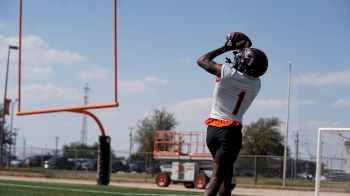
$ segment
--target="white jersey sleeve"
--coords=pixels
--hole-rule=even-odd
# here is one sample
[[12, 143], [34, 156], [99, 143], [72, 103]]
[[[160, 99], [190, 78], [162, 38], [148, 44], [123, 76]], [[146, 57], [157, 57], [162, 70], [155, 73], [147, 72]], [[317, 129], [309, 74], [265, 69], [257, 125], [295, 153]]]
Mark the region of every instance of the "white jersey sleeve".
[[234, 120], [238, 122], [242, 123], [242, 119], [244, 114], [251, 104], [255, 98], [259, 91], [261, 86], [261, 82], [259, 78], [253, 78], [245, 74], [240, 72], [235, 69], [223, 64], [221, 72], [221, 78], [216, 80], [216, 83], [213, 94], [213, 100], [210, 118], [222, 120]]

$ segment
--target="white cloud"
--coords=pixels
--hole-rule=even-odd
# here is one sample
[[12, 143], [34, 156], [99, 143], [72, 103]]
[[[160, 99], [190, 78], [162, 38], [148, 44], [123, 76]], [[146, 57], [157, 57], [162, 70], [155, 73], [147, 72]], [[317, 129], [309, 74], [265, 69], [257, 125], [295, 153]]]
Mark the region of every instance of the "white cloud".
[[[23, 77], [29, 79], [50, 79], [54, 75], [54, 71], [52, 66], [57, 65], [70, 65], [80, 63], [86, 61], [84, 57], [74, 52], [66, 50], [60, 50], [50, 47], [48, 43], [40, 37], [35, 35], [30, 35], [22, 37], [22, 63]], [[8, 45], [18, 45], [18, 37], [7, 37], [0, 34], [0, 59], [6, 59], [8, 51]], [[11, 63], [17, 63], [17, 54], [13, 54], [13, 57], [11, 52]], [[102, 70], [98, 70], [98, 72], [94, 74], [94, 77], [103, 77], [104, 74]], [[82, 75], [87, 76], [88, 72]]]
[[169, 111], [174, 113], [177, 117], [181, 123], [192, 122], [198, 122], [202, 123], [209, 116], [211, 108], [212, 99], [210, 98], [199, 98], [197, 99], [193, 99], [185, 101], [182, 102], [172, 106], [166, 107], [170, 110]]
[[316, 101], [309, 99], [302, 99], [304, 100], [300, 100], [300, 104], [305, 106], [310, 105], [315, 105], [318, 103]]
[[251, 107], [255, 109], [279, 109], [283, 108], [285, 104], [284, 101], [283, 101], [276, 99], [258, 99], [254, 101], [253, 102]]
[[9, 45], [16, 45], [18, 42], [18, 38], [16, 37], [6, 37], [0, 34], [0, 59], [5, 59], [7, 58], [8, 50]]
[[119, 90], [122, 91], [133, 93], [149, 93], [154, 92], [153, 89], [148, 86], [147, 85], [145, 82], [137, 80], [123, 80], [119, 81]]
[[166, 80], [162, 80], [155, 77], [153, 77], [149, 76], [145, 78], [144, 81], [145, 82], [151, 84], [167, 84], [167, 81]]
[[73, 101], [80, 100], [81, 96], [78, 90], [71, 88], [64, 88], [56, 86], [52, 84], [29, 84], [31, 85], [22, 86], [22, 94], [25, 99], [25, 101], [29, 101], [33, 102], [49, 100], [52, 101]]
[[350, 70], [343, 70], [345, 71], [340, 71], [329, 73], [322, 74], [320, 73], [309, 73], [299, 76], [301, 77], [296, 77], [292, 80], [294, 84], [301, 85], [319, 86], [334, 85], [350, 85]]
[[166, 80], [162, 80], [158, 78], [149, 76], [142, 80], [120, 80], [119, 83], [119, 90], [122, 91], [134, 93], [151, 93], [155, 92], [154, 88], [154, 85], [163, 85], [167, 84], [167, 81]]
[[29, 79], [47, 79], [51, 78], [54, 74], [54, 72], [52, 68], [50, 67], [38, 67], [28, 66], [24, 66], [23, 69], [23, 77]]
[[108, 78], [108, 71], [100, 66], [99, 65], [95, 65], [91, 67], [80, 72], [79, 76], [83, 79], [104, 79]]
[[[82, 56], [77, 53], [71, 51], [65, 50], [61, 50], [50, 47], [48, 43], [40, 37], [35, 35], [29, 35], [22, 38], [22, 65], [39, 66], [44, 66], [55, 63], [67, 65], [72, 64], [84, 62], [86, 59]], [[18, 37], [6, 37], [0, 34], [0, 57], [4, 58], [7, 55], [8, 45], [18, 45]]]
[[323, 121], [312, 120], [305, 122], [305, 127], [309, 129], [315, 130], [316, 133], [317, 128], [324, 127], [339, 127], [343, 124], [341, 122], [335, 121]]
[[339, 108], [346, 108], [350, 107], [350, 97], [344, 97], [346, 98], [342, 98], [338, 99], [331, 104], [332, 107]]
[[60, 50], [53, 48], [50, 47], [41, 37], [34, 35], [29, 35], [25, 37], [24, 36], [22, 43], [22, 48], [23, 56], [22, 54], [23, 63], [25, 64], [26, 63], [32, 65], [47, 65], [53, 63], [71, 64], [78, 63], [85, 61], [84, 57], [74, 52], [65, 50]]

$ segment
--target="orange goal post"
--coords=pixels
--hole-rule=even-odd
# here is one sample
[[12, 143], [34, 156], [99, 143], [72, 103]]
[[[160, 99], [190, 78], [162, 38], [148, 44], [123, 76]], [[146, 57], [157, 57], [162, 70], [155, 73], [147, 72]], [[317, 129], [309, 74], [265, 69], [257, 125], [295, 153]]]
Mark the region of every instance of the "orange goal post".
[[[98, 153], [97, 180], [97, 185], [108, 185], [110, 181], [111, 159], [111, 138], [105, 134], [104, 128], [98, 117], [89, 111], [89, 109], [96, 109], [116, 107], [118, 106], [117, 85], [117, 0], [103, 1], [109, 3], [107, 7], [110, 11], [110, 15], [106, 15], [110, 18], [106, 24], [110, 30], [108, 38], [113, 40], [113, 46], [111, 44], [109, 50], [114, 59], [110, 58], [108, 64], [113, 65], [113, 84], [111, 84], [113, 89], [113, 100], [107, 100], [107, 103], [102, 103], [86, 105], [82, 105], [62, 107], [57, 107], [40, 109], [26, 110], [22, 110], [22, 69], [25, 70], [22, 66], [22, 53], [27, 53], [21, 49], [26, 49], [22, 42], [23, 24], [24, 13], [27, 13], [28, 20], [33, 20], [28, 23], [35, 22], [24, 9], [23, 5], [33, 4], [40, 5], [40, 2], [29, 0], [19, 0], [19, 24], [18, 47], [18, 108], [17, 115], [28, 115], [52, 113], [63, 112], [70, 112], [83, 114], [92, 118], [97, 124], [100, 130], [101, 135], [99, 137]], [[81, 1], [79, 7], [82, 7], [88, 1]], [[95, 2], [101, 3], [102, 1], [96, 0]], [[62, 0], [66, 4], [67, 4], [67, 0]], [[88, 20], [84, 18], [80, 20]], [[89, 15], [94, 14], [89, 12]], [[64, 12], [58, 12], [64, 14]], [[77, 12], [73, 12], [75, 13], [80, 14]]]
[[18, 108], [17, 115], [27, 115], [40, 114], [62, 112], [71, 112], [84, 114], [89, 116], [95, 120], [99, 127], [101, 131], [101, 135], [106, 135], [102, 124], [99, 120], [97, 116], [86, 110], [89, 109], [97, 109], [114, 107], [118, 107], [119, 103], [118, 104], [117, 87], [117, 0], [110, 0], [113, 4], [113, 24], [109, 24], [113, 27], [113, 45], [114, 50], [113, 53], [114, 63], [113, 68], [114, 74], [113, 72], [114, 78], [114, 100], [108, 103], [95, 104], [75, 106], [64, 107], [60, 107], [44, 109], [26, 110], [22, 110], [21, 105], [22, 101], [21, 96], [22, 98], [22, 48], [23, 16], [23, 0], [19, 0], [19, 25], [18, 48], [18, 100], [17, 105], [18, 103]]

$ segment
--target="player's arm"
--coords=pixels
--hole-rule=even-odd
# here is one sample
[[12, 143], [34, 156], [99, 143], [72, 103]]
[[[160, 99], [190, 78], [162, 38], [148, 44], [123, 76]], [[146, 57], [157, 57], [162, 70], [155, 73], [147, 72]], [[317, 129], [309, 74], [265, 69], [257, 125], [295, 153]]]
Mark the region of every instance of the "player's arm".
[[207, 53], [202, 56], [197, 60], [197, 64], [204, 69], [210, 73], [219, 77], [221, 77], [221, 70], [222, 64], [219, 64], [212, 60], [216, 57], [228, 51], [234, 50], [237, 49], [241, 49], [251, 47], [252, 44], [250, 39], [249, 38], [249, 37], [242, 33], [238, 32], [232, 32], [227, 35], [225, 45], [217, 49], [211, 51]]
[[223, 48], [218, 48], [207, 53], [202, 56], [197, 60], [197, 64], [208, 72], [219, 77], [221, 77], [221, 70], [222, 64], [219, 64], [212, 60], [216, 57], [224, 53], [225, 51], [221, 49]]

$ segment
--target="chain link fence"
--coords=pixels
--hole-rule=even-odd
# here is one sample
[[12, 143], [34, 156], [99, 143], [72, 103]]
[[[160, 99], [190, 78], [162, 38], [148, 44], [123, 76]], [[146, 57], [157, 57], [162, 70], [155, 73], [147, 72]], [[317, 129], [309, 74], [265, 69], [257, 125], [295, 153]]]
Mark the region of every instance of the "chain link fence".
[[[54, 171], [59, 170], [60, 175], [66, 175], [66, 177], [75, 177], [79, 178], [88, 177], [95, 178], [97, 165], [97, 150], [83, 150], [77, 149], [64, 151], [44, 148], [23, 148], [19, 147], [14, 151], [16, 154], [11, 161], [5, 161], [4, 165], [11, 169], [16, 168], [40, 168], [44, 170]], [[260, 186], [277, 187], [282, 187], [283, 165], [283, 156], [274, 156], [240, 155], [237, 160], [234, 166], [234, 171], [238, 184], [246, 186], [258, 187]], [[121, 151], [112, 151], [111, 169], [112, 175], [112, 180], [133, 181], [137, 180], [141, 182], [150, 182], [154, 181], [155, 175], [161, 171], [161, 165], [168, 163], [161, 160], [154, 160], [152, 152], [142, 152], [129, 154], [129, 152]], [[299, 188], [313, 190], [315, 181], [316, 161], [315, 157], [305, 156], [300, 156], [296, 158], [287, 157], [287, 168], [286, 185], [289, 188]], [[321, 186], [330, 188], [334, 187], [335, 191], [350, 192], [350, 175], [343, 170], [331, 167], [339, 164], [346, 168], [345, 160], [341, 159], [324, 158], [323, 163], [327, 168], [323, 174], [324, 178], [322, 182]], [[48, 164], [48, 160], [55, 156], [68, 158], [58, 162]]]

